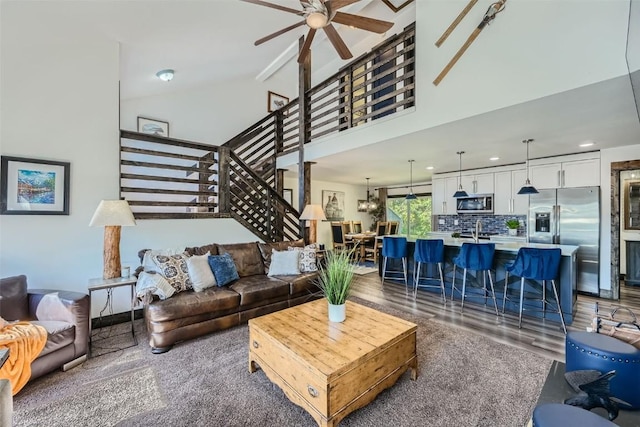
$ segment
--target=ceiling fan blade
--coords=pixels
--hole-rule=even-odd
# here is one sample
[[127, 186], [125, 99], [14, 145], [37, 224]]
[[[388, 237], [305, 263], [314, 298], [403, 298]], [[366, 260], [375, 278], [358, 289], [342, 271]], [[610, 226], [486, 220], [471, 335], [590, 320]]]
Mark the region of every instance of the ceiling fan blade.
[[361, 1], [359, 0], [329, 0], [325, 2], [328, 3], [332, 11], [333, 10], [334, 11], [340, 8], [347, 6], [356, 2]]
[[328, 38], [335, 48], [339, 54], [342, 59], [349, 59], [353, 56], [333, 25], [330, 23], [323, 28]]
[[239, 0], [245, 2], [259, 5], [291, 13], [301, 16], [304, 15], [302, 11], [271, 3], [260, 0]]
[[266, 36], [258, 40], [254, 43], [255, 47], [263, 43], [283, 34], [291, 30], [306, 24], [306, 21], [302, 21], [300, 22], [292, 25]]
[[390, 22], [341, 12], [337, 12], [331, 21], [334, 22], [368, 31], [381, 34], [392, 28], [394, 24]]
[[297, 61], [301, 64], [303, 63], [306, 57], [309, 53], [311, 44], [315, 35], [316, 31], [316, 29], [310, 28], [310, 29], [305, 40], [303, 45], [300, 51]]

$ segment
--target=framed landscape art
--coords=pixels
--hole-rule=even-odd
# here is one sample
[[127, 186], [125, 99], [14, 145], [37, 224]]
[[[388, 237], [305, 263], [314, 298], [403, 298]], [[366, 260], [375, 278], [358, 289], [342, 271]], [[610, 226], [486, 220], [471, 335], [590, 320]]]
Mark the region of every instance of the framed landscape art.
[[278, 94], [268, 90], [268, 112], [272, 112], [277, 110], [289, 103], [289, 98]]
[[168, 122], [152, 119], [142, 117], [138, 117], [138, 132], [142, 133], [151, 134], [159, 136], [169, 137], [169, 124]]
[[0, 195], [0, 214], [29, 214], [52, 215], [69, 215], [69, 207], [70, 163], [17, 157], [1, 156]]

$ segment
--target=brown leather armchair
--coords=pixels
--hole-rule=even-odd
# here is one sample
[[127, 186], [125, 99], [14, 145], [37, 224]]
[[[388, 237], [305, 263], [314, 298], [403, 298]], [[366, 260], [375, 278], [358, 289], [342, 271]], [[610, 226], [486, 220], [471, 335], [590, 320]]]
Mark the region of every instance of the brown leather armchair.
[[0, 316], [8, 321], [28, 321], [43, 326], [48, 334], [46, 346], [32, 364], [31, 380], [60, 368], [66, 371], [87, 359], [90, 302], [87, 294], [60, 290], [28, 289], [26, 276], [21, 275], [0, 279]]

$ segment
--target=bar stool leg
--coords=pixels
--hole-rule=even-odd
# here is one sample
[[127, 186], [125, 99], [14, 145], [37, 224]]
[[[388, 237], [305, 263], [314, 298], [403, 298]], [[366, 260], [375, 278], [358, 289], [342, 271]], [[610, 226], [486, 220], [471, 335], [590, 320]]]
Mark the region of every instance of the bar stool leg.
[[383, 265], [382, 272], [381, 285], [383, 288], [386, 273], [387, 257], [383, 257]]
[[543, 284], [542, 295], [543, 314], [543, 318], [546, 318], [546, 310], [547, 300], [546, 293], [547, 281], [543, 279], [542, 284]]
[[503, 315], [505, 313], [506, 299], [506, 295], [508, 287], [508, 283], [509, 274], [507, 270], [505, 273], [505, 281], [503, 293], [503, 304], [502, 311]]
[[489, 277], [489, 281], [490, 283], [491, 289], [494, 305], [495, 311], [497, 316], [499, 315], [495, 294], [494, 284], [492, 278], [491, 273], [488, 269], [487, 273]]
[[456, 264], [454, 264], [453, 267], [453, 276], [451, 294], [451, 300], [452, 302], [455, 300], [454, 297], [454, 289], [457, 289], [455, 288], [456, 274]]
[[414, 282], [414, 299], [416, 299], [417, 295], [418, 286], [418, 282], [420, 274], [421, 262], [414, 262], [414, 274], [413, 278]]
[[464, 268], [463, 273], [463, 284], [462, 288], [461, 307], [461, 313], [463, 310], [464, 305], [466, 290], [466, 282], [467, 270], [468, 269]]
[[551, 280], [552, 285], [554, 294], [556, 301], [558, 312], [560, 316], [563, 328], [565, 335], [567, 334], [566, 324], [565, 323], [563, 314], [560, 306], [559, 299], [559, 298], [556, 287], [555, 280]]
[[524, 283], [525, 279], [521, 277], [520, 295], [520, 299], [519, 318], [519, 329], [521, 328], [522, 316], [523, 309], [524, 291]]
[[444, 303], [446, 304], [446, 296], [444, 284], [443, 274], [442, 267], [442, 263], [437, 263], [439, 271], [440, 277], [440, 281], [442, 294], [443, 302]]
[[487, 295], [486, 276], [486, 271], [482, 271], [483, 283], [484, 302], [484, 305], [488, 304], [487, 303]]
[[404, 277], [405, 287], [408, 288], [408, 280], [407, 275], [408, 271], [407, 266], [407, 259], [406, 257], [402, 257], [403, 271]]

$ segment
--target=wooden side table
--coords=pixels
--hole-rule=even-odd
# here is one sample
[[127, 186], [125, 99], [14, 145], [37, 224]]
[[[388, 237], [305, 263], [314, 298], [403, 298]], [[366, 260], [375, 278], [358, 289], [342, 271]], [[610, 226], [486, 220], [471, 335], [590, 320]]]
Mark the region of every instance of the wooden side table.
[[[135, 304], [134, 306], [135, 289], [137, 278], [135, 277], [130, 277], [126, 278], [117, 278], [111, 279], [95, 278], [89, 280], [88, 289], [90, 300], [90, 307], [92, 304], [92, 293], [95, 291], [106, 290], [108, 294], [107, 298], [112, 298], [112, 292], [114, 288], [129, 286], [131, 291], [131, 329], [134, 345], [137, 345], [137, 341], [134, 330], [134, 314]], [[89, 334], [88, 357], [91, 357], [92, 333], [92, 320], [90, 315], [89, 326]]]

